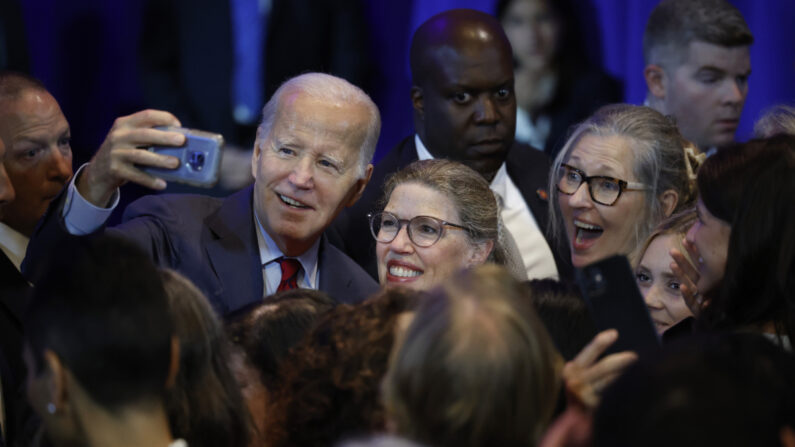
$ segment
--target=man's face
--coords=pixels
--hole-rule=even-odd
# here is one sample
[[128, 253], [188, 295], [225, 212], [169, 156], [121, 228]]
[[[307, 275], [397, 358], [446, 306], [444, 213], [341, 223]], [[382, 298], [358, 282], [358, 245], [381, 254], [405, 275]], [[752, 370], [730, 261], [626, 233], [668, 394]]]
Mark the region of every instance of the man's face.
[[59, 192], [72, 176], [72, 156], [69, 125], [62, 113], [55, 99], [45, 91], [30, 89], [23, 92], [20, 97], [3, 104], [3, 110], [0, 114], [0, 136], [6, 146], [5, 168], [16, 192], [16, 199], [5, 207], [2, 217], [3, 222], [26, 235], [31, 235], [36, 223], [46, 210], [50, 202]]
[[510, 50], [501, 45], [491, 43], [459, 48], [448, 46], [435, 49], [428, 55], [431, 72], [422, 86], [415, 87], [412, 92], [414, 106], [420, 117], [417, 130], [423, 142], [434, 157], [451, 159], [462, 162], [477, 171], [490, 181], [503, 162], [514, 139], [516, 112], [512, 58]]
[[259, 135], [254, 150], [252, 172], [255, 179], [254, 207], [261, 224], [283, 253], [289, 256], [298, 256], [309, 248], [344, 207], [352, 205], [359, 197], [370, 176], [372, 165], [368, 165], [364, 177], [359, 177], [359, 163], [360, 149], [365, 138], [369, 117], [367, 108], [361, 104], [334, 105], [297, 93], [286, 92], [282, 99], [269, 135]]
[[724, 47], [703, 42], [690, 42], [684, 62], [678, 66], [666, 70], [665, 83], [664, 113], [674, 115], [683, 136], [692, 141], [702, 149], [725, 146], [733, 141], [748, 91], [748, 78], [751, 71], [749, 47]]

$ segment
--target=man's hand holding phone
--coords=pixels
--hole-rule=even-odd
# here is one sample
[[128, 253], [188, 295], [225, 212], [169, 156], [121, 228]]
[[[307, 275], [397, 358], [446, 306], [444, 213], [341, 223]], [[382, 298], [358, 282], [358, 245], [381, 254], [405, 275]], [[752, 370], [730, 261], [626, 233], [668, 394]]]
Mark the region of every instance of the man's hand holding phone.
[[154, 129], [155, 126], [180, 126], [179, 120], [169, 112], [154, 110], [144, 110], [128, 116], [118, 118], [114, 123], [105, 140], [76, 183], [80, 195], [93, 204], [99, 207], [105, 207], [118, 187], [129, 181], [160, 191], [166, 187], [165, 181], [141, 170], [139, 166], [173, 169], [178, 168], [180, 161], [175, 157], [140, 149], [149, 146], [180, 146], [185, 143], [186, 136], [181, 133]]

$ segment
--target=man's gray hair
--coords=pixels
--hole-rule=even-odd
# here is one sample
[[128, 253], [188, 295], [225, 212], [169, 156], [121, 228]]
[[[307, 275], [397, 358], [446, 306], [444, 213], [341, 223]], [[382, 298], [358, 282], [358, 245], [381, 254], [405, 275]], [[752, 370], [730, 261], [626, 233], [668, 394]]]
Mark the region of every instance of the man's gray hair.
[[644, 59], [646, 64], [678, 65], [686, 53], [688, 45], [693, 41], [698, 41], [726, 47], [748, 46], [753, 43], [753, 35], [739, 10], [725, 0], [663, 0], [652, 11], [644, 31], [643, 42]]
[[292, 78], [282, 84], [265, 105], [263, 109], [263, 117], [259, 127], [260, 137], [264, 138], [270, 133], [283, 96], [287, 93], [299, 92], [312, 98], [331, 104], [362, 104], [369, 110], [369, 117], [366, 135], [360, 151], [359, 163], [359, 177], [363, 177], [367, 166], [373, 158], [381, 127], [381, 120], [378, 108], [368, 95], [360, 88], [341, 78], [323, 73], [307, 73]]
[[754, 135], [758, 138], [768, 138], [780, 134], [784, 134], [795, 135], [795, 107], [784, 105], [777, 105], [765, 111], [762, 117], [754, 124]]

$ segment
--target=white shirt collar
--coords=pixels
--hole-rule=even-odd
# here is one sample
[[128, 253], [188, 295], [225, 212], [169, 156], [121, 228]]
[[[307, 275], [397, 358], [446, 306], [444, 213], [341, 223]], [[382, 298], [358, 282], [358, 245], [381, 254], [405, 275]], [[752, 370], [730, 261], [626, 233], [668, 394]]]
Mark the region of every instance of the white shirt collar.
[[415, 144], [418, 157], [419, 160], [430, 160], [434, 158], [430, 153], [420, 138], [418, 134], [415, 134]]
[[[295, 257], [300, 263], [304, 272], [303, 283], [303, 288], [310, 288], [317, 289], [318, 255], [319, 252], [320, 238], [305, 252], [299, 256]], [[253, 212], [258, 231], [257, 236], [261, 263], [263, 266], [285, 256], [280, 250], [273, 240], [264, 229], [260, 222], [256, 212]]]
[[[508, 201], [512, 199], [514, 207], [516, 205], [514, 194], [510, 194], [511, 188], [508, 188], [508, 185], [511, 181], [507, 173], [507, 168], [505, 162], [503, 162], [492, 180], [489, 188], [499, 195], [505, 203], [502, 205], [509, 206]], [[418, 157], [419, 160], [427, 160], [434, 159], [433, 155], [428, 150], [417, 134], [415, 134], [415, 144]], [[520, 199], [519, 206], [523, 206], [523, 199], [520, 194], [517, 199]], [[517, 191], [516, 188], [512, 188]]]
[[0, 222], [0, 248], [17, 268], [17, 270], [21, 270], [21, 264], [25, 256], [29, 241], [28, 237], [17, 231], [4, 223]]

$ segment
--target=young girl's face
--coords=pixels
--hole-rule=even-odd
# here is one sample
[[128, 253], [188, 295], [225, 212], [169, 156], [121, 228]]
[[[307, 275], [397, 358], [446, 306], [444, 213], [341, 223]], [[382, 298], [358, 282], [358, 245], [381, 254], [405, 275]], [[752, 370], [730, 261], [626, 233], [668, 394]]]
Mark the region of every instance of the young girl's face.
[[681, 239], [681, 235], [673, 234], [668, 234], [655, 237], [648, 246], [636, 270], [636, 280], [648, 308], [651, 317], [659, 334], [692, 314], [688, 308], [679, 289], [680, 284], [670, 267], [673, 260], [669, 253], [671, 248], [677, 248], [683, 251], [677, 244], [677, 238]]

